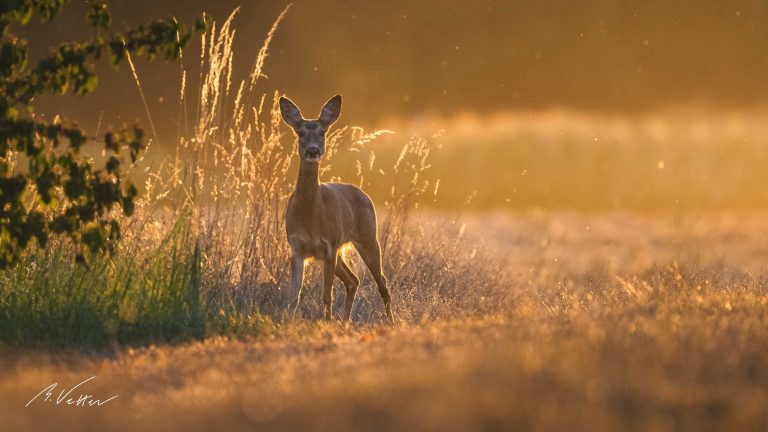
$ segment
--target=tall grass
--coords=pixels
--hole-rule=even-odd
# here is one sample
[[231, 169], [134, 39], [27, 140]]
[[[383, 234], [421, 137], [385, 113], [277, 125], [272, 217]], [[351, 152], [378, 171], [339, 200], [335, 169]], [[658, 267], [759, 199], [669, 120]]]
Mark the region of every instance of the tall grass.
[[[277, 300], [288, 285], [288, 246], [285, 239], [284, 212], [296, 176], [297, 160], [293, 135], [284, 133], [277, 105], [278, 94], [270, 96], [256, 93], [270, 40], [287, 9], [276, 20], [250, 74], [237, 83], [233, 77], [233, 24], [237, 11], [201, 38], [199, 88], [191, 90], [186, 71], [182, 71], [179, 106], [190, 129], [181, 128], [174, 158], [145, 169], [145, 193], [138, 205], [137, 215], [125, 225], [122, 242], [114, 256], [93, 256], [89, 268], [74, 265], [66, 242], [29, 254], [22, 265], [0, 277], [0, 340], [13, 344], [91, 345], [174, 341], [216, 334], [254, 335], [284, 324], [284, 312]], [[439, 229], [428, 228], [411, 220], [419, 201], [432, 199], [437, 186], [425, 178], [434, 140], [414, 137], [405, 144], [391, 167], [380, 168], [370, 145], [387, 130], [368, 131], [344, 125], [328, 135], [321, 175], [323, 181], [343, 180], [364, 186], [386, 171], [396, 178], [385, 201], [378, 203], [385, 269], [394, 298], [395, 313], [401, 322], [414, 322], [427, 317], [452, 316], [475, 308], [463, 293], [471, 286], [500, 286], [482, 280], [484, 273], [471, 271], [476, 253], [461, 239], [463, 228], [455, 217], [441, 220]], [[355, 254], [348, 255], [354, 268], [363, 278], [352, 316], [356, 323], [383, 323], [381, 299]], [[307, 320], [321, 317], [321, 309], [315, 269], [309, 268], [301, 312]], [[341, 310], [343, 295], [339, 295], [335, 309]], [[336, 160], [344, 160], [347, 166], [337, 169]]]
[[178, 337], [202, 335], [205, 319], [199, 295], [200, 277], [200, 251], [188, 242], [187, 224], [184, 217], [180, 217], [157, 244], [140, 246], [135, 240], [121, 244], [120, 252], [113, 256], [93, 256], [87, 267], [72, 262], [73, 249], [66, 242], [56, 242], [49, 249], [32, 252], [24, 263], [2, 277], [0, 296], [0, 329], [4, 341], [16, 344], [77, 344], [96, 345], [118, 341], [127, 343], [156, 340], [172, 340]]

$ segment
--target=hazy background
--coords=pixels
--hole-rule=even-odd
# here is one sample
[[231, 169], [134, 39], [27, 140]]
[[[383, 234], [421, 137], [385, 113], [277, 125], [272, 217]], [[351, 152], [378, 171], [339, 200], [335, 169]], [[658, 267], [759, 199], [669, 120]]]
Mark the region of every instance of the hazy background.
[[[441, 204], [460, 207], [471, 195], [477, 207], [562, 207], [583, 209], [726, 208], [768, 208], [768, 110], [768, 49], [768, 1], [654, 0], [640, 2], [625, 0], [412, 1], [296, 0], [272, 42], [264, 70], [270, 79], [260, 81], [261, 90], [270, 96], [277, 88], [295, 100], [308, 118], [316, 115], [322, 103], [335, 93], [344, 94], [344, 112], [340, 124], [393, 129], [399, 134], [376, 143], [377, 160], [389, 163], [399, 155], [399, 148], [413, 132], [427, 136], [445, 128], [440, 144], [446, 147], [432, 158], [432, 181], [441, 178]], [[205, 10], [221, 23], [239, 3], [242, 8], [235, 21], [234, 83], [248, 73], [273, 21], [289, 2], [282, 1], [112, 0], [113, 29], [120, 30], [155, 17], [175, 16], [190, 21]], [[43, 112], [65, 114], [92, 132], [101, 117], [103, 126], [139, 122], [149, 127], [133, 77], [126, 67], [116, 73], [102, 64], [98, 93], [86, 97], [42, 98], [36, 102]], [[180, 65], [139, 60], [136, 64], [161, 141], [150, 157], [174, 148], [178, 135]], [[41, 55], [56, 41], [89, 37], [84, 18], [87, 2], [73, 1], [51, 26], [29, 25], [18, 32], [29, 39], [35, 55]], [[185, 50], [188, 98], [196, 100], [200, 40]], [[386, 199], [391, 183], [386, 175], [373, 170], [364, 186], [376, 199]], [[339, 164], [353, 170], [355, 153]]]
[[[278, 88], [302, 103], [316, 105], [335, 92], [343, 93], [349, 121], [363, 123], [424, 112], [447, 114], [470, 111], [482, 114], [504, 109], [559, 107], [605, 111], [636, 111], [691, 104], [733, 108], [764, 104], [768, 91], [765, 79], [768, 74], [768, 2], [755, 0], [738, 1], [694, 0], [667, 1], [589, 0], [576, 2], [545, 0], [491, 1], [420, 1], [298, 0], [276, 35], [265, 70], [270, 77], [264, 89]], [[174, 15], [187, 20], [205, 10], [221, 22], [237, 4], [243, 5], [237, 23], [236, 68], [244, 73], [249, 69], [272, 21], [288, 1], [112, 0], [111, 5], [115, 30], [155, 17]], [[67, 112], [85, 125], [94, 122], [103, 108], [105, 116], [143, 117], [139, 97], [127, 70], [117, 74], [103, 74], [99, 93], [81, 101], [77, 98], [40, 102], [45, 108]], [[153, 96], [151, 108], [166, 127], [175, 121], [178, 86], [178, 67], [143, 63], [137, 65], [148, 94]], [[34, 25], [23, 31], [39, 54], [57, 40], [88, 36], [82, 23], [84, 3], [75, 0], [44, 34]], [[192, 69], [198, 56], [189, 51], [186, 65]], [[109, 103], [119, 96], [121, 104]]]

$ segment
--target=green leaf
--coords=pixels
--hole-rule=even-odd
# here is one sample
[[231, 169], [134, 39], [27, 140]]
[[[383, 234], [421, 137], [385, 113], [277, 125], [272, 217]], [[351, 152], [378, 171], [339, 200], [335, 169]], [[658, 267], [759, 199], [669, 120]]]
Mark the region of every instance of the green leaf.
[[91, 93], [95, 91], [97, 87], [98, 83], [98, 78], [94, 75], [90, 75], [86, 80], [86, 81], [83, 87], [84, 91], [84, 93]]

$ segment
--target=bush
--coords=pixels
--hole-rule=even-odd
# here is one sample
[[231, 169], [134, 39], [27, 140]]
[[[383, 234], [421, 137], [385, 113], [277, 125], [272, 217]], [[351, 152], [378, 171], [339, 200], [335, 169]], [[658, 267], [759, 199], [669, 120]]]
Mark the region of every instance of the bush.
[[[33, 240], [41, 247], [45, 247], [51, 234], [64, 235], [78, 246], [75, 251], [79, 261], [84, 259], [83, 249], [94, 251], [112, 250], [120, 234], [120, 225], [112, 210], [118, 206], [126, 216], [132, 215], [137, 188], [124, 178], [122, 152], [128, 152], [132, 164], [145, 147], [142, 129], [137, 127], [106, 133], [104, 137], [106, 160], [103, 168], [96, 168], [93, 162], [82, 158], [79, 150], [90, 138], [77, 125], [59, 117], [47, 122], [34, 114], [33, 98], [42, 94], [63, 95], [70, 93], [84, 95], [95, 91], [98, 82], [91, 63], [106, 54], [115, 68], [131, 55], [145, 53], [151, 58], [161, 52], [167, 61], [176, 60], [192, 32], [173, 18], [155, 21], [123, 33], [101, 36], [109, 27], [111, 19], [105, 3], [98, 0], [92, 4], [86, 20], [94, 30], [94, 37], [87, 42], [64, 42], [29, 69], [27, 43], [10, 33], [12, 25], [26, 25], [35, 14], [44, 22], [52, 20], [66, 4], [66, 0], [14, 0], [3, 2], [0, 8], [0, 270], [15, 264]], [[196, 25], [196, 30], [203, 31], [206, 23], [201, 18]], [[21, 166], [22, 161], [27, 161], [26, 167]]]

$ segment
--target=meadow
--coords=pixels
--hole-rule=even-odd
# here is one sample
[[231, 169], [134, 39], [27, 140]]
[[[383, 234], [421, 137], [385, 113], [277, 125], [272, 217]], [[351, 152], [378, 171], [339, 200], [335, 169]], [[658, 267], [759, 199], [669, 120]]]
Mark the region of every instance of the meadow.
[[[360, 430], [422, 429], [435, 430], [760, 430], [766, 428], [768, 323], [765, 267], [760, 257], [768, 242], [766, 215], [703, 214], [642, 216], [623, 213], [533, 213], [480, 215], [466, 219], [465, 236], [486, 254], [472, 259], [472, 275], [462, 275], [469, 268], [440, 268], [441, 281], [487, 278], [448, 293], [428, 286], [416, 286], [417, 299], [400, 283], [394, 289], [398, 317], [424, 310], [417, 320], [401, 320], [394, 328], [357, 314], [351, 327], [309, 319], [277, 325], [266, 334], [247, 337], [219, 336], [181, 344], [155, 344], [103, 354], [61, 353], [55, 355], [7, 350], [0, 382], [2, 416], [12, 430], [98, 428], [133, 430], [146, 427], [196, 431], [225, 426], [229, 430]], [[94, 374], [98, 379], [87, 384], [88, 393], [103, 397], [119, 393], [119, 398], [98, 409], [57, 407], [40, 402], [23, 409], [28, 400], [52, 381], [68, 387]], [[362, 288], [363, 302], [377, 300], [374, 287], [368, 284]]]
[[[66, 240], [27, 254], [18, 266], [0, 276], [0, 417], [8, 430], [68, 429], [269, 430], [393, 430], [764, 430], [768, 425], [768, 335], [766, 177], [768, 131], [762, 112], [670, 111], [664, 114], [608, 115], [557, 110], [393, 122], [375, 131], [342, 125], [330, 134], [321, 178], [359, 184], [374, 197], [379, 213], [385, 270], [393, 295], [395, 326], [386, 325], [379, 295], [354, 252], [347, 255], [362, 281], [349, 326], [322, 320], [319, 268], [311, 262], [298, 317], [288, 317], [280, 302], [289, 277], [283, 212], [296, 175], [295, 139], [278, 117], [275, 94], [261, 95], [257, 87], [272, 31], [249, 76], [238, 82], [231, 77], [233, 29], [229, 20], [205, 36], [199, 87], [184, 73], [179, 84], [180, 135], [175, 149], [153, 149], [132, 171], [144, 183], [136, 214], [124, 222], [123, 237], [116, 253], [89, 256], [87, 267], [75, 263]], [[91, 376], [87, 394], [120, 396], [101, 408], [67, 407], [30, 399], [53, 381], [69, 387]], [[336, 286], [336, 315], [344, 298], [342, 286]]]

